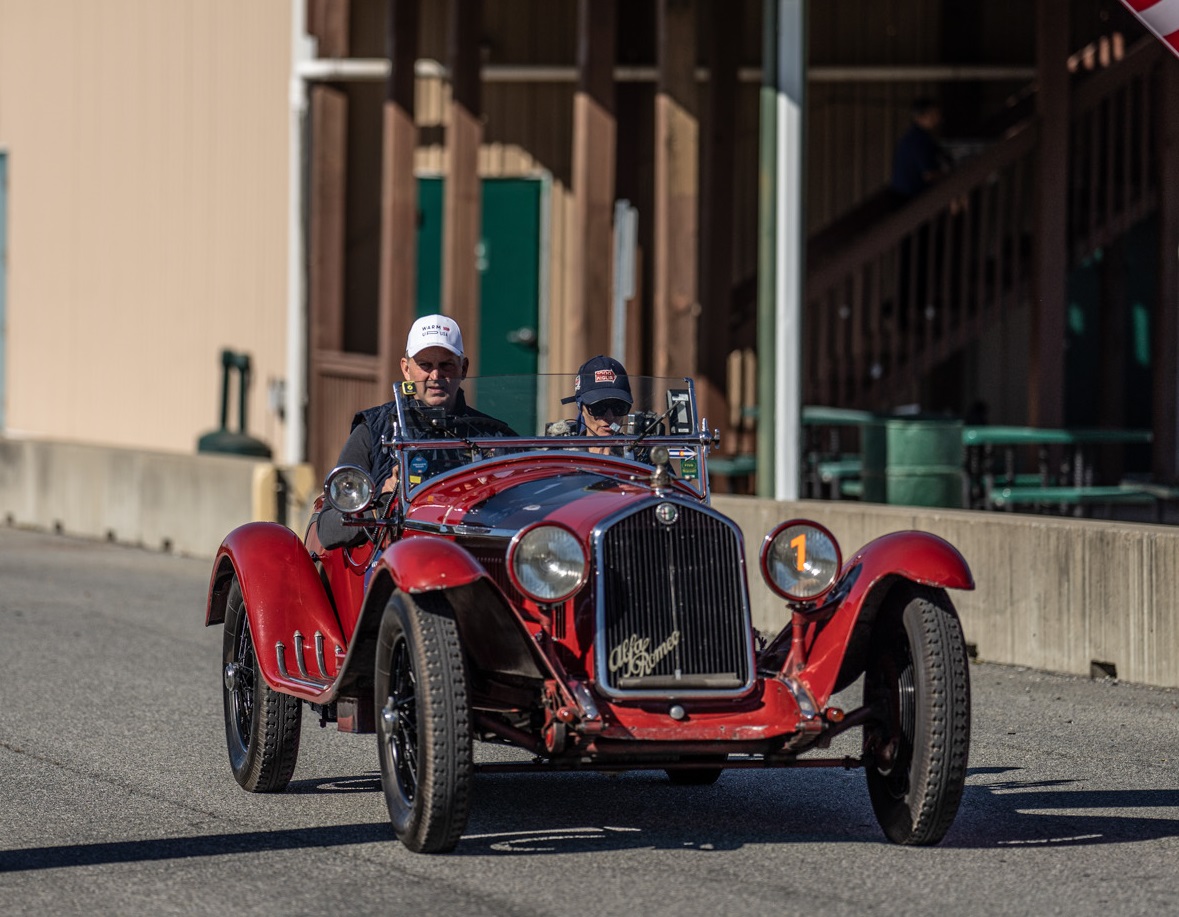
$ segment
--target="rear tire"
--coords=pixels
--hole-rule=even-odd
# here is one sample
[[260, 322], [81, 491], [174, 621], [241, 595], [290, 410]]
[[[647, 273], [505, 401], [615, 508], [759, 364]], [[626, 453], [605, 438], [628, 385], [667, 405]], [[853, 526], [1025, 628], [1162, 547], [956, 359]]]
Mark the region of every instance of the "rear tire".
[[959, 806], [965, 783], [970, 737], [970, 697], [968, 659], [960, 623], [946, 591], [909, 585], [886, 600], [872, 638], [875, 654], [868, 665], [864, 687], [864, 704], [875, 708], [878, 716], [864, 727], [864, 749], [868, 790], [876, 817], [887, 837], [898, 845], [930, 845], [938, 843], [949, 829]]
[[472, 739], [466, 680], [461, 644], [452, 612], [444, 600], [425, 594], [412, 597], [398, 591], [386, 604], [379, 631], [376, 657], [374, 702], [377, 712], [377, 734], [383, 789], [395, 834], [408, 849], [426, 854], [453, 850], [467, 824], [473, 775]]
[[222, 674], [222, 684], [227, 745], [232, 770], [236, 780], [245, 790], [258, 793], [281, 792], [288, 786], [295, 768], [301, 737], [301, 703], [299, 699], [273, 690], [262, 679], [240, 584], [235, 576], [229, 591], [224, 626]]

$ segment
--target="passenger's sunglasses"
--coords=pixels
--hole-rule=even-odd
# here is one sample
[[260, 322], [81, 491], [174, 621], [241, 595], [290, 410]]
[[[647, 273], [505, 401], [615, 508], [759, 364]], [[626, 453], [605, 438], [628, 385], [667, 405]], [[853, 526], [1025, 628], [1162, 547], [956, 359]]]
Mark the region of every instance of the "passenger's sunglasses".
[[599, 419], [609, 412], [616, 416], [622, 416], [628, 413], [631, 406], [629, 402], [617, 399], [607, 399], [591, 404], [585, 404], [584, 406], [591, 416]]

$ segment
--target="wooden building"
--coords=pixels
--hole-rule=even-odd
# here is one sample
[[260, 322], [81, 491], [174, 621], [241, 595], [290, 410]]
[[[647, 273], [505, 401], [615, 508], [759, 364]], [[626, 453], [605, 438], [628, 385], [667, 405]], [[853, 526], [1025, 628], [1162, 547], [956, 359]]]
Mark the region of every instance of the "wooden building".
[[[323, 57], [392, 59], [388, 83], [324, 82], [311, 90], [310, 449], [317, 465], [329, 465], [352, 405], [376, 401], [396, 374], [402, 331], [415, 315], [437, 309], [457, 317], [477, 345], [476, 372], [573, 371], [586, 356], [615, 349], [634, 372], [696, 375], [708, 416], [723, 428], [724, 451], [747, 450], [757, 414], [754, 360], [768, 351], [758, 343], [759, 208], [766, 207], [760, 115], [768, 3], [697, 0], [419, 3], [415, 0], [312, 0], [309, 23]], [[834, 0], [808, 5], [805, 215], [810, 238], [803, 313], [803, 399], [810, 403], [888, 410], [902, 404], [962, 414], [984, 403], [992, 422], [1156, 427], [1154, 470], [1168, 479], [1175, 475], [1175, 268], [1176, 228], [1176, 63], [1115, 0], [1046, 0], [963, 5], [935, 0]], [[946, 143], [958, 162], [952, 176], [906, 207], [885, 195], [894, 147], [919, 94], [942, 102]], [[630, 302], [614, 309], [614, 217], [618, 200], [637, 212], [638, 242]], [[534, 238], [536, 261], [512, 266], [538, 278], [526, 309], [518, 288], [501, 297], [495, 276], [503, 243], [495, 232]]]
[[[768, 128], [778, 54], [790, 44], [805, 60], [802, 227], [807, 238], [801, 306], [802, 401], [888, 411], [901, 404], [961, 414], [984, 402], [992, 422], [1153, 427], [1150, 465], [1161, 480], [1178, 478], [1179, 63], [1115, 0], [821, 0], [185, 0], [107, 4], [0, 0], [0, 237], [9, 247], [0, 274], [3, 425], [9, 433], [184, 452], [216, 422], [219, 349], [252, 353], [251, 428], [284, 462], [309, 458], [322, 473], [333, 461], [356, 408], [385, 400], [413, 316], [443, 310], [461, 321], [477, 373], [571, 372], [591, 354], [615, 351], [633, 372], [695, 375], [725, 453], [750, 452], [768, 427], [758, 385], [775, 359], [763, 323], [774, 310], [775, 165]], [[946, 180], [902, 208], [885, 197], [893, 151], [917, 95], [939, 99], [956, 168]], [[805, 9], [805, 35], [780, 35], [774, 17], [789, 3]], [[616, 261], [618, 226], [635, 227], [635, 246]]]

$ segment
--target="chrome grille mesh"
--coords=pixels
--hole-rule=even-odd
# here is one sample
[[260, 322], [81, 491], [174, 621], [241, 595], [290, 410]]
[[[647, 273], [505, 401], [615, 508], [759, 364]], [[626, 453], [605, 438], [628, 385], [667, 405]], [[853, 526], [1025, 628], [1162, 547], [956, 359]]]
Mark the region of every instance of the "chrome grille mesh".
[[601, 534], [599, 546], [599, 672], [606, 688], [617, 692], [736, 691], [750, 682], [751, 647], [740, 543], [736, 528], [719, 517], [679, 503], [675, 521], [668, 525], [658, 520], [654, 504], [617, 521]]

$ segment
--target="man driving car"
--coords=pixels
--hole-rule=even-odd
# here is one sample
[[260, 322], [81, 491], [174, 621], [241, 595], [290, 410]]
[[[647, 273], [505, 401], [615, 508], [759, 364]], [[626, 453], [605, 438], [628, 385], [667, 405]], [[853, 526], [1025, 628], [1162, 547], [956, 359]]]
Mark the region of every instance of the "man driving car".
[[[461, 387], [469, 365], [458, 323], [446, 316], [434, 313], [417, 319], [410, 328], [401, 367], [404, 379], [414, 387], [405, 418], [411, 429], [404, 431], [409, 438], [455, 438], [517, 435], [504, 422], [469, 407]], [[397, 419], [397, 401], [390, 401], [354, 414], [350, 433], [335, 464], [357, 466], [369, 473], [378, 491], [395, 492], [399, 478], [396, 453], [381, 446], [381, 436], [390, 434]], [[411, 485], [466, 461], [459, 450], [418, 450], [411, 461], [410, 481]], [[319, 519], [319, 535], [325, 548], [353, 542], [361, 532], [355, 527], [343, 525], [339, 512], [325, 508]]]

